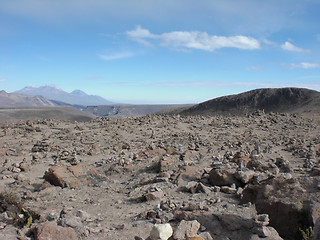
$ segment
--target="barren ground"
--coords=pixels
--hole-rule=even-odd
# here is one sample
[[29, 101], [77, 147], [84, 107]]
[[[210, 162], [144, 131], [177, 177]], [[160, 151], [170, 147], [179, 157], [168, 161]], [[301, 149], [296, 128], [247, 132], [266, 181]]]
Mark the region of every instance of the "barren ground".
[[[309, 206], [316, 206], [319, 201], [320, 165], [320, 126], [319, 116], [311, 115], [307, 116], [258, 112], [241, 117], [212, 117], [148, 116], [130, 119], [104, 119], [100, 118], [86, 122], [74, 122], [51, 120], [36, 120], [2, 124], [0, 132], [0, 191], [2, 196], [0, 236], [11, 236], [15, 237], [15, 231], [8, 232], [9, 226], [16, 225], [17, 216], [11, 216], [4, 200], [9, 195], [21, 203], [26, 211], [40, 214], [38, 221], [34, 214], [31, 225], [26, 223], [29, 214], [20, 212], [20, 218], [27, 218], [20, 226], [20, 239], [37, 239], [36, 233], [28, 231], [48, 221], [54, 221], [60, 226], [73, 228], [79, 239], [133, 239], [136, 235], [146, 240], [154, 223], [170, 223], [174, 230], [182, 220], [197, 220], [202, 226], [197, 233], [207, 232], [215, 239], [275, 239], [263, 238], [254, 230], [257, 214], [268, 213], [270, 220], [269, 226], [273, 226], [284, 239], [299, 239], [299, 227], [304, 231], [315, 223], [318, 212]], [[293, 231], [290, 236], [287, 229], [279, 224], [272, 204], [267, 208], [265, 202], [292, 205], [283, 225], [287, 225]], [[292, 223], [288, 220], [294, 216], [303, 215], [306, 207], [310, 214]], [[219, 177], [215, 169], [226, 172]], [[251, 187], [250, 194], [245, 191]]]

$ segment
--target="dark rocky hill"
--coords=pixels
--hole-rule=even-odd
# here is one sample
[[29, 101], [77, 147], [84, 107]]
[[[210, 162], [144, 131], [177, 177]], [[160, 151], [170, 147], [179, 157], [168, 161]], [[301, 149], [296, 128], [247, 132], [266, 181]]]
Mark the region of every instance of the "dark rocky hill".
[[259, 110], [263, 110], [266, 112], [280, 112], [295, 113], [320, 112], [320, 93], [316, 91], [302, 88], [266, 88], [264, 89], [257, 89], [239, 94], [220, 97], [193, 106], [189, 108], [172, 111], [171, 114], [192, 115], [241, 115]]

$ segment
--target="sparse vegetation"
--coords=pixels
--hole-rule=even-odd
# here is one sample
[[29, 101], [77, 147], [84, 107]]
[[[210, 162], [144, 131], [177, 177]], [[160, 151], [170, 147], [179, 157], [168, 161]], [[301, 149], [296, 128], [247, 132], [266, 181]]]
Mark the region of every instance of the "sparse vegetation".
[[304, 240], [309, 240], [312, 235], [313, 231], [313, 227], [312, 226], [308, 226], [308, 227], [301, 228], [300, 226], [299, 231], [299, 232], [301, 236], [301, 239]]
[[34, 212], [23, 207], [23, 206], [20, 202], [16, 200], [17, 198], [14, 193], [10, 192], [1, 192], [0, 195], [0, 211], [1, 213], [6, 212], [9, 218], [8, 223], [16, 226], [20, 228], [26, 227], [29, 228], [35, 219], [39, 219], [41, 217], [36, 213]]

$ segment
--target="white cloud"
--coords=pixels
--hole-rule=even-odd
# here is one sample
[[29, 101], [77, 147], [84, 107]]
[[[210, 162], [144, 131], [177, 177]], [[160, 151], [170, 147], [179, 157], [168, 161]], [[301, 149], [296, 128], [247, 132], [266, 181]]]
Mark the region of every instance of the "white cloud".
[[134, 56], [135, 54], [131, 52], [117, 52], [119, 53], [114, 53], [106, 55], [102, 54], [98, 54], [99, 57], [103, 60], [108, 60], [106, 61], [121, 59], [128, 58]]
[[288, 51], [301, 52], [301, 53], [304, 52], [310, 52], [310, 50], [306, 49], [300, 48], [287, 41], [285, 43], [281, 45], [281, 48], [284, 50]]
[[132, 39], [136, 41], [145, 45], [152, 45], [151, 40], [157, 40], [161, 46], [176, 48], [195, 49], [209, 51], [213, 51], [217, 49], [224, 48], [235, 48], [248, 50], [259, 49], [260, 45], [259, 41], [251, 37], [243, 36], [241, 35], [228, 37], [224, 36], [209, 35], [209, 34], [205, 32], [195, 31], [176, 31], [159, 34], [152, 34], [149, 30], [145, 29], [138, 25], [135, 30], [129, 31], [126, 32], [127, 36]]
[[138, 42], [148, 47], [152, 47], [154, 45], [144, 39], [153, 39], [157, 38], [157, 36], [153, 34], [151, 34], [149, 30], [141, 28], [141, 26], [137, 26], [135, 30], [129, 31], [126, 32], [126, 34], [129, 38], [133, 39]]
[[296, 68], [311, 69], [320, 68], [320, 64], [316, 63], [312, 63], [303, 62], [299, 63], [295, 63], [285, 64], [285, 65], [290, 67], [291, 68]]
[[149, 30], [145, 29], [144, 30], [141, 26], [137, 26], [135, 30], [129, 31], [126, 32], [127, 35], [132, 38], [157, 38], [157, 35], [152, 34]]
[[7, 80], [4, 78], [0, 78], [0, 82], [3, 82]]

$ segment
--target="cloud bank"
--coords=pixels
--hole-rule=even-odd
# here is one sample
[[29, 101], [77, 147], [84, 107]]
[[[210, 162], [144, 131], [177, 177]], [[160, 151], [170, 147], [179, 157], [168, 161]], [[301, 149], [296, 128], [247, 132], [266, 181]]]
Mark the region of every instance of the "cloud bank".
[[260, 45], [259, 41], [251, 37], [244, 36], [240, 35], [227, 37], [228, 36], [222, 36], [210, 35], [206, 32], [194, 31], [176, 31], [168, 32], [160, 34], [153, 34], [147, 29], [142, 28], [141, 26], [137, 26], [136, 29], [126, 32], [126, 35], [131, 39], [135, 41], [143, 44], [147, 46], [152, 46], [153, 42], [157, 41], [159, 45], [171, 48], [195, 49], [200, 50], [209, 51], [211, 52], [223, 48], [234, 48], [246, 50], [251, 50], [260, 49]]

